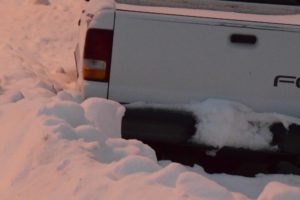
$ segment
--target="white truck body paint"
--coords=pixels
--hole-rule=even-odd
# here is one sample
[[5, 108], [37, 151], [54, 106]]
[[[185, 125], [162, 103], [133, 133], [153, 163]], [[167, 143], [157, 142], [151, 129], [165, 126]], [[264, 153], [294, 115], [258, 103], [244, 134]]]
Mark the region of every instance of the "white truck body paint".
[[[109, 9], [98, 10], [87, 28], [114, 29], [114, 35], [111, 70], [109, 83], [105, 83], [88, 81], [88, 84], [82, 84], [84, 93], [88, 96], [100, 96], [121, 102], [129, 102], [142, 101], [154, 103], [187, 103], [191, 101], [199, 101], [208, 98], [220, 98], [238, 101], [250, 106], [258, 111], [269, 112], [277, 112], [296, 116], [300, 116], [300, 90], [297, 86], [297, 79], [300, 75], [300, 15], [259, 15], [190, 9], [153, 7], [116, 4], [116, 10], [110, 9], [110, 14], [102, 15]], [[258, 41], [254, 44], [231, 43], [230, 37], [234, 34], [255, 36]], [[275, 88], [274, 81], [280, 75], [296, 78], [282, 78]]]

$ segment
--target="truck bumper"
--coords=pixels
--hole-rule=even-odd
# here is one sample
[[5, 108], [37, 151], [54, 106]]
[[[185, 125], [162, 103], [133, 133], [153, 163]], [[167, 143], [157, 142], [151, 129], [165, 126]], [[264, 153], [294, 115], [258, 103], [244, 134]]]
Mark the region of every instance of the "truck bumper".
[[195, 164], [199, 164], [209, 173], [224, 173], [252, 177], [259, 173], [272, 174], [288, 174], [290, 173], [300, 175], [300, 126], [294, 124], [289, 127], [289, 129], [285, 129], [282, 124], [276, 123], [268, 127], [273, 134], [273, 143], [278, 146], [278, 150], [252, 150], [243, 148], [229, 147], [224, 147], [219, 149], [203, 143], [193, 143], [191, 140], [196, 130], [195, 126], [197, 121], [193, 113], [179, 110], [177, 111], [159, 108], [139, 107], [133, 107], [127, 106], [125, 114], [122, 123], [122, 137], [126, 139], [137, 139], [147, 144], [154, 149], [158, 160], [169, 160], [191, 166]]

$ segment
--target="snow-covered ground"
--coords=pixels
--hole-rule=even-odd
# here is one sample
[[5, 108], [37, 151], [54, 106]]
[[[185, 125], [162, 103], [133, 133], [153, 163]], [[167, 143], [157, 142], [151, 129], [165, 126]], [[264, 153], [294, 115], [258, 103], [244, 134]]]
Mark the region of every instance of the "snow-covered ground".
[[[166, 199], [245, 200], [249, 199], [270, 200], [300, 200], [300, 177], [292, 175], [258, 175], [254, 178], [249, 178], [220, 174], [213, 175], [205, 173], [201, 166], [187, 167], [167, 161], [157, 162], [155, 153], [151, 148], [136, 140], [127, 141], [120, 138], [120, 124], [125, 108], [118, 103], [98, 98], [83, 100], [76, 85], [75, 70], [72, 53], [77, 39], [77, 23], [84, 1], [78, 0], [0, 0], [0, 36], [0, 161], [0, 200], [19, 199], [131, 199]], [[208, 116], [208, 131], [213, 132], [209, 119], [214, 119], [214, 113], [205, 109], [212, 105], [208, 105], [199, 109], [200, 115]], [[235, 114], [221, 106], [224, 115]], [[250, 110], [244, 109], [243, 112], [249, 114]], [[224, 144], [215, 144], [220, 146]]]

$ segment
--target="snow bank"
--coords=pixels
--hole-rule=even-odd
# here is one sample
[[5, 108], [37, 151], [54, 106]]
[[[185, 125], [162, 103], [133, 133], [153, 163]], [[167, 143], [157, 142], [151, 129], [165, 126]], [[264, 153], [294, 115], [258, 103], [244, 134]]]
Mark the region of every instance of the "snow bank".
[[181, 174], [176, 183], [180, 193], [184, 196], [199, 197], [204, 197], [207, 199], [217, 199], [230, 200], [234, 199], [233, 195], [224, 188], [212, 181], [200, 175], [196, 175], [196, 174], [190, 172], [186, 172], [186, 173]]
[[121, 124], [122, 118], [125, 112], [125, 108], [118, 103], [113, 101], [96, 98], [91, 98], [82, 103], [82, 106], [85, 110], [87, 119], [92, 123], [98, 128], [100, 129], [111, 137], [115, 137], [120, 138], [121, 136]]
[[100, 11], [104, 9], [114, 9], [115, 7], [115, 1], [113, 0], [90, 0], [89, 4], [86, 6], [86, 10], [91, 13], [95, 14], [95, 13]]
[[298, 187], [291, 187], [281, 183], [276, 182], [272, 182], [267, 185], [262, 193], [258, 198], [257, 200], [298, 200], [300, 197], [300, 188]]
[[77, 127], [78, 126], [86, 123], [85, 115], [84, 110], [81, 106], [76, 103], [70, 102], [51, 102], [53, 103], [47, 105], [43, 108], [40, 110], [39, 114], [42, 115], [54, 116], [67, 122], [73, 127]]
[[[68, 101], [59, 101], [55, 98], [49, 99], [46, 103], [37, 98], [33, 100], [22, 100], [17, 103], [2, 107], [0, 120], [6, 124], [1, 129], [9, 134], [0, 134], [0, 160], [7, 161], [0, 166], [3, 180], [0, 184], [0, 198], [5, 199], [42, 199], [59, 199], [66, 196], [75, 199], [135, 199], [139, 198], [148, 199], [167, 197], [166, 199], [182, 199], [183, 197], [196, 198], [220, 199], [220, 197], [227, 199], [235, 199], [235, 195], [215, 182], [193, 172], [189, 172], [184, 166], [173, 163], [165, 167], [158, 164], [154, 151], [149, 147], [136, 140], [127, 141], [120, 138], [112, 138], [100, 130], [104, 124], [96, 119], [101, 116], [100, 107], [104, 116], [115, 116], [116, 110], [122, 113], [125, 109], [116, 103], [108, 100], [95, 98], [85, 101], [81, 104]], [[115, 120], [109, 119], [111, 125], [120, 126], [120, 120], [116, 117]], [[95, 106], [94, 112], [90, 116], [91, 106]], [[17, 122], [18, 126], [13, 126], [12, 121]], [[145, 193], [149, 195], [144, 197]]]
[[31, 3], [45, 5], [49, 5], [50, 4], [49, 0], [28, 0], [30, 1], [27, 0], [28, 3]]
[[292, 123], [300, 124], [300, 120], [290, 117], [274, 113], [256, 113], [250, 108], [242, 104], [235, 102], [218, 99], [210, 99], [199, 103], [195, 103], [188, 106], [188, 109], [192, 111], [198, 118], [197, 131], [193, 138], [193, 142], [208, 144], [218, 148], [226, 146], [247, 148], [256, 150], [259, 149], [270, 149], [273, 136], [269, 129], [270, 125], [277, 122], [280, 122], [284, 124], [286, 128]]
[[[100, 187], [108, 179], [111, 185], [117, 180], [135, 173], [145, 172], [150, 173], [158, 170], [161, 168], [157, 163], [155, 154], [152, 149], [138, 141], [126, 141], [120, 138], [114, 139], [108, 137], [86, 119], [86, 112], [80, 104], [67, 101], [58, 101], [54, 98], [44, 105], [44, 102], [38, 98], [33, 100], [24, 100], [1, 107], [1, 114], [0, 119], [4, 124], [1, 129], [5, 134], [0, 134], [0, 159], [3, 163], [0, 168], [2, 180], [0, 184], [0, 195], [1, 199], [14, 199], [15, 196], [21, 199], [40, 199], [41, 194], [47, 194], [41, 199], [60, 199], [66, 195], [75, 199], [86, 199], [95, 198], [102, 192], [97, 190], [88, 195], [91, 186], [95, 188]], [[110, 101], [98, 99], [93, 99], [103, 108], [107, 107], [107, 111], [103, 115], [109, 115]], [[120, 120], [114, 121], [110, 118], [110, 125], [114, 123], [118, 128], [120, 125]], [[82, 180], [86, 181], [90, 184], [82, 185]], [[18, 123], [16, 127], [12, 122]], [[83, 106], [89, 103], [83, 102]], [[102, 127], [99, 121], [96, 123]], [[89, 118], [95, 121], [95, 118]], [[114, 134], [120, 135], [120, 132]]]

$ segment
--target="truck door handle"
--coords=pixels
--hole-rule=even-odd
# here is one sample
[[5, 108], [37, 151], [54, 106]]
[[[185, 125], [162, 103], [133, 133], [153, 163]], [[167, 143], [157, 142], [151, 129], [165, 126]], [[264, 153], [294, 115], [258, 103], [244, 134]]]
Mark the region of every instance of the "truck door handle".
[[257, 38], [255, 35], [241, 34], [232, 34], [230, 37], [230, 42], [234, 44], [250, 45], [254, 45], [256, 44], [258, 39]]

